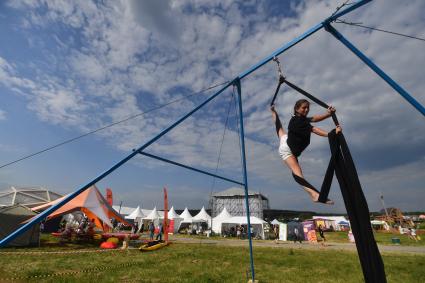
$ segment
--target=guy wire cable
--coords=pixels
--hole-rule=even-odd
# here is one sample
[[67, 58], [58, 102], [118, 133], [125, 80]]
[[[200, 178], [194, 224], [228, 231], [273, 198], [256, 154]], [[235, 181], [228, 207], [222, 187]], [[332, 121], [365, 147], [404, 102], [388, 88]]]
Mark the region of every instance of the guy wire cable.
[[80, 139], [87, 136], [103, 130], [122, 123], [128, 121], [137, 117], [142, 116], [148, 113], [159, 109], [187, 98], [204, 92], [223, 85], [228, 83], [230, 81], [225, 81], [227, 82], [220, 83], [190, 94], [181, 98], [169, 102], [150, 109], [146, 111], [130, 116], [124, 119], [107, 125], [91, 131], [70, 139], [64, 141], [41, 150], [7, 163], [0, 166], [0, 170], [1, 169], [29, 158], [33, 157], [40, 154]]
[[425, 39], [409, 35], [399, 33], [386, 30], [365, 26], [360, 23], [348, 22], [347, 21], [338, 19], [338, 20], [335, 21], [335, 23], [340, 23], [348, 25], [360, 27], [373, 30], [391, 34], [409, 38], [418, 40], [423, 41], [425, 41]]

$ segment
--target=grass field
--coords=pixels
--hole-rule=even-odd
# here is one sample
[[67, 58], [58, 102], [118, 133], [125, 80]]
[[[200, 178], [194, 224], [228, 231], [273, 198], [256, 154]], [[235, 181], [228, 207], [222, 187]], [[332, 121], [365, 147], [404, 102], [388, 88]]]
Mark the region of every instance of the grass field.
[[[425, 246], [425, 239], [421, 238], [421, 240], [417, 242], [411, 239], [409, 239], [407, 235], [395, 234], [380, 232], [376, 233], [376, 231], [374, 234], [376, 242], [381, 245], [394, 245], [392, 242], [392, 238], [399, 238], [400, 240], [401, 245], [406, 246]], [[340, 243], [347, 243], [348, 241], [347, 232], [327, 232], [329, 233], [325, 233], [325, 237], [326, 237], [328, 241]]]
[[[148, 253], [142, 253], [137, 250], [54, 254], [44, 253], [22, 254], [28, 251], [74, 251], [76, 247], [95, 250], [91, 245], [81, 246], [54, 247], [31, 249], [15, 249], [13, 254], [0, 254], [0, 283], [15, 276], [19, 282], [31, 281], [44, 282], [199, 282], [247, 282], [247, 272], [249, 268], [249, 254], [247, 248], [202, 244], [183, 244], [177, 243], [157, 251]], [[254, 254], [256, 277], [260, 282], [362, 282], [363, 277], [356, 252], [328, 250], [313, 251], [295, 248], [272, 248], [254, 247]], [[389, 282], [422, 282], [425, 277], [425, 255], [397, 254], [383, 254], [387, 276]], [[0, 250], [0, 252], [11, 251], [11, 249]]]
[[[386, 233], [384, 232], [374, 232], [375, 239], [378, 244], [383, 245], [396, 245], [392, 242], [392, 238], [399, 238], [402, 246], [425, 246], [425, 235], [421, 235], [421, 240], [417, 242], [411, 239], [406, 235]], [[347, 232], [325, 232], [325, 236], [328, 241], [338, 243], [349, 243]], [[190, 237], [198, 239], [207, 239], [207, 236], [202, 236], [194, 235], [196, 236], [186, 235], [173, 235], [178, 238], [178, 237], [185, 238]], [[237, 238], [224, 238], [220, 236], [215, 236], [210, 239], [227, 241], [232, 240], [237, 240]]]

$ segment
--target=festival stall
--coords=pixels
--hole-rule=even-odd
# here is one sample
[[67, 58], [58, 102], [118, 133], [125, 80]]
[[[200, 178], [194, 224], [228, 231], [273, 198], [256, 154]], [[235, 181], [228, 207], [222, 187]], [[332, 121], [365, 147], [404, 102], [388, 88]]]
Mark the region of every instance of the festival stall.
[[287, 240], [290, 241], [302, 241], [306, 239], [304, 239], [303, 224], [299, 222], [292, 221], [287, 223]]
[[308, 220], [310, 221], [306, 221], [302, 222], [303, 227], [304, 239], [312, 243], [317, 243], [317, 238], [315, 228], [315, 224], [313, 220]]
[[[93, 220], [96, 226], [104, 231], [107, 225], [112, 229], [113, 226], [110, 220], [113, 218], [122, 223], [131, 226], [131, 224], [126, 220], [116, 211], [111, 207], [107, 201], [98, 190], [96, 186], [93, 186], [84, 191], [49, 215], [46, 219], [49, 219], [65, 215], [77, 211], [83, 212], [89, 220]], [[32, 208], [33, 211], [43, 211], [63, 200], [66, 196], [65, 196], [56, 200], [43, 205]]]
[[207, 224], [207, 228], [210, 229], [211, 227], [211, 216], [206, 212], [204, 207], [202, 207], [202, 208], [198, 214], [193, 217], [193, 220], [194, 222], [205, 223]]
[[192, 216], [188, 210], [187, 206], [180, 216], [183, 219], [180, 223], [178, 230], [180, 233], [193, 234], [198, 230], [199, 226], [203, 221], [201, 220], [197, 220]]
[[279, 226], [279, 240], [282, 241], [287, 241], [288, 232], [287, 228], [287, 224], [285, 223], [280, 223], [278, 224]]
[[[316, 227], [319, 227], [320, 224], [324, 230], [339, 231], [344, 231], [348, 228], [346, 227], [345, 223], [350, 222], [343, 216], [313, 216], [313, 219], [315, 222]], [[338, 224], [341, 222], [344, 223], [343, 225]]]
[[153, 222], [155, 227], [155, 233], [157, 233], [157, 230], [159, 226], [160, 221], [160, 217], [161, 217], [159, 213], [158, 212], [156, 207], [154, 207], [154, 208], [147, 216], [143, 218], [143, 221], [144, 227], [148, 227], [149, 222]]
[[[0, 239], [4, 238], [10, 233], [16, 230], [21, 224], [23, 222], [36, 215], [32, 210], [22, 205], [17, 204], [10, 206], [0, 207]], [[39, 240], [40, 224], [32, 226], [32, 228], [9, 243], [6, 247], [23, 246], [35, 246], [39, 245]]]
[[[236, 229], [237, 226], [242, 226], [247, 227], [247, 217], [245, 216], [236, 216], [228, 219], [222, 222], [222, 231], [227, 231]], [[264, 226], [267, 222], [263, 220], [253, 216], [250, 217], [250, 223], [252, 228], [252, 237], [254, 238], [258, 238], [265, 239], [264, 230]], [[247, 231], [246, 227], [244, 231]]]
[[140, 208], [140, 206], [136, 206], [138, 207], [127, 216], [125, 216], [125, 219], [128, 219], [133, 220], [138, 229], [136, 230], [138, 231], [141, 229], [143, 221], [143, 218], [147, 217], [145, 216]]
[[182, 218], [178, 215], [172, 206], [168, 213], [168, 222], [169, 220], [168, 232], [169, 234], [173, 234], [178, 232], [178, 229], [180, 225], [181, 221], [183, 221], [183, 218]]
[[376, 220], [372, 220], [371, 223], [373, 229], [378, 230], [384, 230], [389, 231], [390, 229], [390, 227], [388, 223], [384, 221]]

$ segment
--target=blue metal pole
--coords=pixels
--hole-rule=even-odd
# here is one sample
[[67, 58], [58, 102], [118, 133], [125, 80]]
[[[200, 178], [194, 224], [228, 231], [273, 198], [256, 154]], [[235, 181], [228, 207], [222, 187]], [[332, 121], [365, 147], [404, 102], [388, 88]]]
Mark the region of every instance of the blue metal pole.
[[327, 24], [324, 28], [334, 36], [348, 48], [357, 56], [377, 74], [391, 86], [395, 90], [403, 97], [414, 107], [425, 116], [425, 108], [414, 98], [398, 84], [381, 69], [359, 50], [330, 24]]
[[329, 17], [322, 22], [314, 26], [301, 35], [297, 37], [274, 52], [270, 55], [266, 57], [258, 63], [254, 65], [247, 70], [241, 73], [238, 77], [242, 79], [250, 74], [270, 61], [276, 56], [281, 54], [313, 34], [319, 30], [324, 27], [324, 25], [332, 21], [334, 21], [338, 18], [372, 1], [373, 0], [361, 0], [354, 4], [353, 4]]
[[210, 173], [206, 171], [194, 168], [177, 162], [167, 159], [151, 154], [141, 151], [140, 154], [155, 159], [168, 163], [185, 168], [197, 172], [214, 177], [233, 183], [243, 186], [244, 186], [244, 184], [240, 182], [224, 177], [221, 176], [216, 174]]
[[253, 255], [252, 242], [251, 230], [250, 217], [250, 213], [248, 195], [248, 182], [247, 175], [246, 156], [245, 151], [244, 134], [243, 113], [242, 106], [241, 85], [240, 80], [241, 79], [237, 78], [234, 80], [234, 84], [237, 88], [238, 96], [240, 128], [241, 152], [243, 164], [242, 163], [243, 169], [244, 185], [246, 210], [247, 214], [248, 234], [249, 243], [250, 259], [251, 268], [252, 282], [255, 282], [255, 275]]
[[338, 12], [326, 19], [324, 22], [328, 23], [334, 21], [340, 17], [362, 6], [373, 0], [361, 0], [363, 1], [359, 1], [350, 5], [346, 8], [345, 9]]
[[36, 216], [28, 222], [20, 227], [12, 233], [7, 236], [0, 241], [0, 247], [2, 247], [29, 229], [29, 228], [45, 219], [49, 215], [58, 209], [84, 191], [101, 180], [108, 175], [117, 169], [140, 152], [142, 151], [168, 132], [186, 119], [221, 93], [228, 87], [233, 83], [229, 82], [221, 89], [191, 111], [185, 115], [176, 122], [164, 130], [159, 134], [143, 145], [100, 175], [73, 193], [64, 198], [64, 199], [55, 205], [52, 206]]

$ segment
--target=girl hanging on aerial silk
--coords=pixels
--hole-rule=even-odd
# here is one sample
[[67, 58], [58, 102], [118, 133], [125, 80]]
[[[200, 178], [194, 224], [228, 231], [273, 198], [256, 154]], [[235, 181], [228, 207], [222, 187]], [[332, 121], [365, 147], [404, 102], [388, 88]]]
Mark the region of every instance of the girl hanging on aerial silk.
[[[317, 135], [324, 137], [328, 136], [327, 132], [317, 127], [311, 125], [311, 122], [319, 122], [330, 117], [336, 111], [334, 107], [330, 106], [325, 114], [315, 115], [311, 117], [307, 117], [310, 105], [309, 100], [301, 99], [295, 103], [294, 110], [294, 114], [290, 120], [288, 126], [288, 132], [286, 133], [281, 124], [278, 114], [275, 109], [275, 104], [271, 105], [270, 109], [272, 113], [272, 117], [276, 127], [276, 131], [279, 139], [280, 140], [279, 153], [282, 159], [292, 172], [292, 173], [297, 181], [297, 177], [304, 179], [301, 168], [297, 159], [310, 143], [311, 132]], [[304, 186], [303, 188], [310, 196], [313, 202], [318, 202], [319, 196], [319, 192], [312, 187]], [[339, 124], [336, 128], [336, 133], [342, 132]], [[327, 199], [326, 204], [333, 204], [333, 201]]]

